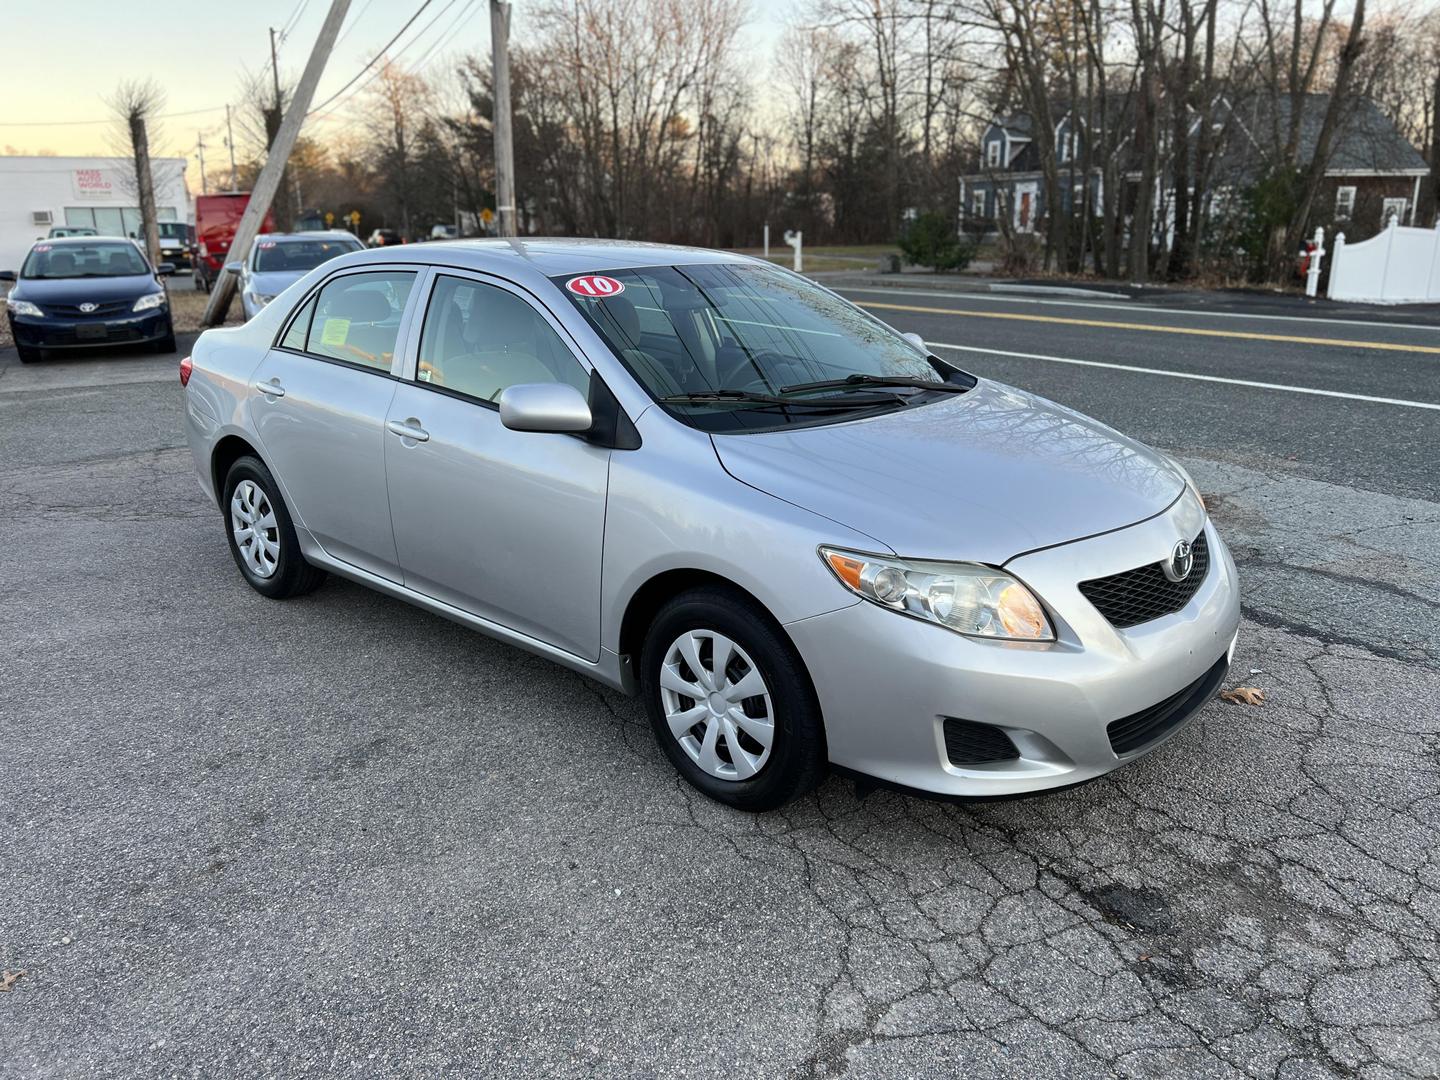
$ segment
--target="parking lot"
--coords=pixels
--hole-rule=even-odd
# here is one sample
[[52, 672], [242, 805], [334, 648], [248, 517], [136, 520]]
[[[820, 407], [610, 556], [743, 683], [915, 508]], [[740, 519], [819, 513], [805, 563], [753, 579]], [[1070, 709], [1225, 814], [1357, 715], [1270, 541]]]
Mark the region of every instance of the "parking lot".
[[1440, 487], [1440, 328], [1056, 300], [934, 294], [855, 280], [841, 291], [971, 370], [1043, 393], [1175, 454], [1195, 477], [1240, 566], [1246, 618], [1229, 684], [1263, 688], [1263, 706], [1217, 702], [1155, 754], [1082, 788], [1020, 801], [950, 804], [857, 789], [838, 777], [780, 813], [751, 817], [711, 803], [682, 783], [655, 744], [639, 705], [553, 665], [337, 579], [305, 599], [274, 604], [248, 589], [228, 556], [218, 511], [201, 498], [183, 442], [177, 356], [84, 357], [23, 366], [0, 349], [0, 854], [0, 970], [24, 973], [0, 999], [0, 1075], [403, 1075], [785, 1077], [1425, 1077], [1440, 1074]]

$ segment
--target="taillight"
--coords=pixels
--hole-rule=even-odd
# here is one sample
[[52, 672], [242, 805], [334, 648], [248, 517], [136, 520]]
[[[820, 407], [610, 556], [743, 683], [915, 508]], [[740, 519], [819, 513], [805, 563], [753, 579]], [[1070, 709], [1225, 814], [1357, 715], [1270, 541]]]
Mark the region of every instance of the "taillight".
[[208, 245], [202, 241], [198, 247], [198, 252], [201, 257], [209, 257]]
[[193, 370], [193, 365], [191, 357], [187, 355], [180, 361], [179, 368], [179, 376], [182, 387], [187, 386]]

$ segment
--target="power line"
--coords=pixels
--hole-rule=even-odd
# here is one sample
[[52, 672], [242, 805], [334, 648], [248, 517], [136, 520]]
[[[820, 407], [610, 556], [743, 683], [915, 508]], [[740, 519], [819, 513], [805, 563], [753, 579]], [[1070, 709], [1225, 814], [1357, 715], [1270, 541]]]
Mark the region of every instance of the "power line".
[[279, 33], [282, 42], [294, 28], [298, 23], [304, 12], [308, 4], [309, 0], [300, 0], [300, 1], [293, 13], [283, 26]]
[[322, 110], [357, 82], [404, 33], [420, 16], [433, 0], [422, 0], [420, 6], [395, 35], [376, 54], [352, 79], [319, 105], [312, 108], [306, 115], [311, 115]]
[[[386, 57], [391, 65], [423, 39], [426, 34], [434, 27], [455, 4], [459, 0], [450, 0], [420, 31], [393, 54]], [[353, 100], [381, 75], [387, 68], [383, 66], [378, 68], [367, 78], [346, 95], [337, 105], [342, 106]], [[412, 68], [405, 74], [414, 74], [416, 69]], [[443, 33], [447, 33], [457, 24], [453, 24]], [[326, 116], [333, 115], [336, 110], [332, 109]], [[442, 33], [441, 41], [445, 40]]]
[[409, 70], [409, 74], [413, 76], [421, 73], [440, 47], [448, 43], [453, 35], [481, 9], [475, 4], [474, 0], [467, 0], [467, 7], [463, 8], [456, 19], [443, 30], [435, 42]]
[[[0, 121], [0, 127], [34, 127], [77, 126], [99, 124], [106, 124], [116, 122], [113, 116], [99, 119], [87, 120], [45, 121], [30, 121], [22, 122]], [[203, 114], [223, 110], [227, 106], [223, 104], [216, 106], [193, 110], [158, 115], [152, 119], [170, 119]]]
[[366, 0], [355, 17], [349, 20], [348, 24], [341, 34], [336, 43], [337, 47], [354, 29], [363, 18], [374, 0]]

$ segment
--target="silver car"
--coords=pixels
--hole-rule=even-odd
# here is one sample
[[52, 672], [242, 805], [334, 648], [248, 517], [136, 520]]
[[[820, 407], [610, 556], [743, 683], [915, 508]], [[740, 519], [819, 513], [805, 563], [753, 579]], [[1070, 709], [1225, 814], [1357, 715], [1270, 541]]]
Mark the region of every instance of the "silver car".
[[227, 264], [225, 268], [238, 276], [237, 289], [240, 294], [245, 317], [248, 321], [286, 289], [323, 263], [338, 256], [363, 249], [361, 242], [353, 235], [342, 230], [292, 234], [261, 234], [254, 240], [248, 259]]
[[641, 698], [662, 749], [687, 781], [718, 800], [750, 810], [774, 808], [816, 784], [830, 767], [903, 789], [957, 798], [1014, 795], [1089, 781], [1154, 749], [1202, 707], [1224, 679], [1240, 619], [1235, 566], [1187, 475], [1176, 463], [1090, 419], [1031, 394], [965, 373], [817, 284], [766, 263], [722, 252], [593, 240], [459, 241], [371, 250], [327, 261], [241, 327], [206, 331], [181, 367], [188, 437], [202, 488], [221, 510], [231, 553], [246, 582], [269, 598], [300, 596], [332, 572], [541, 655]]

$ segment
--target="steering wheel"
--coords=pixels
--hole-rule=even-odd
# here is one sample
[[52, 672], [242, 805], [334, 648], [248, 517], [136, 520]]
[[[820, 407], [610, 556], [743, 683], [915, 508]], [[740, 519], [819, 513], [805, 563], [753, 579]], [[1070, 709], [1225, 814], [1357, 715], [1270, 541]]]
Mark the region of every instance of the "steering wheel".
[[[797, 361], [772, 350], [767, 350], [748, 356], [743, 354], [728, 366], [727, 370], [718, 373], [720, 387], [758, 392], [773, 392], [779, 385], [792, 381], [787, 374], [797, 368]], [[744, 383], [738, 383], [734, 380], [747, 376]], [[803, 377], [793, 381], [803, 381]]]

